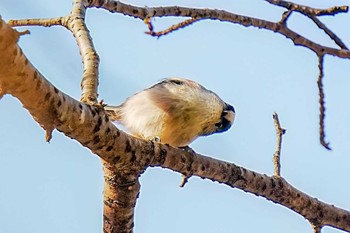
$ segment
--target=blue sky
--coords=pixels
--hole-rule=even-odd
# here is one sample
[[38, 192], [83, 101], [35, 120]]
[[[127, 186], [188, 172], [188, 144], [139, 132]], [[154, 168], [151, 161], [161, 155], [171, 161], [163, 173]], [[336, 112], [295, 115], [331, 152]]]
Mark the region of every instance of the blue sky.
[[[88, 9], [86, 20], [101, 60], [99, 95], [107, 104], [119, 104], [130, 95], [167, 77], [183, 77], [195, 80], [218, 94], [236, 109], [237, 117], [234, 125], [228, 132], [200, 138], [191, 144], [195, 151], [269, 175], [273, 174], [272, 156], [275, 149], [275, 135], [272, 113], [277, 112], [283, 127], [287, 129], [282, 146], [282, 176], [298, 189], [325, 202], [350, 210], [348, 181], [350, 161], [350, 137], [349, 80], [350, 61], [328, 56], [325, 57], [326, 132], [333, 151], [329, 152], [319, 145], [318, 126], [317, 57], [310, 51], [301, 47], [295, 47], [291, 41], [273, 32], [213, 21], [203, 21], [159, 39], [144, 35], [147, 27], [142, 21], [98, 9]], [[55, 130], [51, 143], [45, 143], [45, 133], [15, 98], [6, 95], [0, 102], [0, 233], [32, 232], [37, 233], [50, 232], [55, 233], [100, 232], [102, 225], [102, 206], [103, 176], [100, 160], [87, 149]], [[187, 232], [217, 233], [234, 232], [244, 233], [253, 232], [312, 232], [311, 228], [304, 218], [288, 209], [247, 193], [205, 180], [192, 177], [183, 189], [178, 187], [181, 181], [180, 174], [160, 168], [147, 169], [141, 178], [141, 193], [136, 207], [135, 232], [151, 233], [166, 232], [170, 233]], [[30, 27], [31, 34], [20, 38], [20, 45], [32, 63], [60, 90], [79, 100], [82, 68], [79, 52], [73, 36], [62, 27]], [[269, 5], [262, 0], [240, 1], [223, 1], [128, 1], [132, 4], [152, 6], [178, 5], [216, 8], [274, 21], [279, 20], [283, 10]], [[71, 1], [17, 0], [2, 0], [0, 4], [0, 14], [4, 20], [24, 18], [53, 17], [67, 14], [71, 6]], [[290, 27], [324, 45], [335, 45], [307, 19], [299, 14], [294, 14], [289, 22]], [[350, 14], [341, 14], [334, 17], [319, 18], [329, 26], [350, 46], [350, 34], [348, 29]], [[348, 4], [348, 1], [315, 1], [298, 1], [316, 7]], [[156, 30], [166, 28], [178, 19], [157, 19], [153, 22]], [[324, 233], [338, 232], [334, 229], [325, 228]]]

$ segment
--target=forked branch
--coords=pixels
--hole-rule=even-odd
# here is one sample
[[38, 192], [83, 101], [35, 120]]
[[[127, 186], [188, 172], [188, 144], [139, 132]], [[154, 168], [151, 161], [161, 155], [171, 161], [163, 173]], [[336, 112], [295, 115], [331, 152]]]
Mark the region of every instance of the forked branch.
[[33, 19], [11, 20], [7, 23], [12, 26], [42, 26], [46, 27], [57, 26], [62, 26], [70, 30], [76, 39], [82, 58], [83, 64], [83, 72], [81, 84], [81, 88], [82, 92], [81, 97], [81, 101], [86, 103], [93, 104], [97, 104], [98, 92], [98, 77], [99, 57], [94, 47], [90, 33], [85, 23], [86, 4], [86, 0], [74, 0], [73, 3], [72, 10], [69, 15], [62, 17], [43, 19]]
[[334, 15], [340, 13], [344, 13], [348, 12], [349, 7], [347, 6], [336, 6], [325, 9], [319, 9], [304, 5], [293, 3], [288, 1], [280, 0], [264, 0], [266, 1], [274, 5], [275, 5], [286, 8], [286, 9], [294, 11], [299, 12], [305, 15], [315, 16]]
[[[222, 10], [212, 9], [200, 9], [176, 6], [160, 7], [139, 7], [123, 3], [119, 1], [107, 0], [102, 1], [96, 0], [89, 0], [89, 7], [93, 7], [102, 8], [111, 12], [123, 14], [144, 20], [148, 18], [159, 17], [168, 17], [172, 16], [181, 17], [189, 17], [196, 20], [205, 20], [205, 19], [222, 21], [241, 25], [247, 27], [251, 26], [272, 31], [280, 34], [292, 40], [294, 44], [305, 47], [318, 54], [327, 54], [343, 58], [350, 58], [350, 51], [346, 49], [337, 49], [321, 45], [301, 35], [288, 27], [285, 23], [278, 22], [274, 22], [247, 16], [245, 16]], [[331, 13], [342, 12], [346, 12], [348, 8], [346, 7], [336, 7], [333, 9], [328, 9], [322, 10], [310, 8], [305, 8], [308, 9], [316, 15], [323, 15], [327, 12]], [[295, 8], [300, 10], [304, 9], [304, 7]], [[169, 28], [164, 31], [174, 31]], [[295, 7], [290, 9], [291, 12]]]

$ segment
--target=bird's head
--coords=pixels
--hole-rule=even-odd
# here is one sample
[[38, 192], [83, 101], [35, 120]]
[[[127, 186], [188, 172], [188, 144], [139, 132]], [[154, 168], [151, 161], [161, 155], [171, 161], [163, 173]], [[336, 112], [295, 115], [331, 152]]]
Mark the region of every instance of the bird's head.
[[219, 133], [227, 131], [232, 125], [235, 118], [235, 111], [234, 107], [226, 103], [225, 102], [225, 106], [223, 109], [221, 113], [220, 121], [218, 121], [215, 125], [216, 128], [215, 133]]

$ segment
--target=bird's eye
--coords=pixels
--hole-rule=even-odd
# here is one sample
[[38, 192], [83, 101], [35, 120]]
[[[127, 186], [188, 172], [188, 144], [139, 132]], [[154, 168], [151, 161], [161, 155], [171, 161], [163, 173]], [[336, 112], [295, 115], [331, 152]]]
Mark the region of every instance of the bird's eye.
[[172, 79], [168, 81], [171, 83], [177, 85], [183, 85], [184, 83], [182, 80]]
[[219, 122], [215, 124], [216, 129], [217, 128], [221, 128], [222, 126], [222, 122]]

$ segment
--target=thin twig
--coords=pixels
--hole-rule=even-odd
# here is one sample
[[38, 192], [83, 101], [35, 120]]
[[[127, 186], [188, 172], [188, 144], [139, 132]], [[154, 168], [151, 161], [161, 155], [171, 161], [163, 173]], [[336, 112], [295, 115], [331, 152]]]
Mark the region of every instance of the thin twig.
[[288, 19], [291, 15], [293, 11], [289, 10], [287, 11], [285, 11], [282, 15], [282, 17], [279, 23], [286, 25], [286, 23]]
[[66, 17], [60, 17], [56, 18], [52, 18], [34, 19], [29, 19], [13, 20], [9, 20], [8, 23], [9, 25], [14, 26], [42, 26], [46, 27], [57, 26], [64, 26], [63, 22], [65, 18]]
[[343, 43], [341, 39], [334, 33], [323, 23], [315, 16], [309, 16], [309, 18], [313, 20], [315, 24], [327, 34], [341, 49], [345, 49], [348, 50], [347, 46]]
[[321, 16], [326, 15], [334, 15], [340, 13], [344, 13], [348, 12], [349, 7], [347, 6], [336, 6], [325, 9], [320, 9], [314, 8], [304, 5], [302, 5], [282, 0], [264, 0], [271, 4], [286, 8], [286, 9], [299, 12], [305, 15]]
[[319, 130], [320, 138], [320, 142], [327, 150], [331, 150], [331, 149], [328, 142], [325, 141], [325, 100], [324, 102], [325, 96], [323, 88], [323, 80], [324, 74], [323, 67], [324, 59], [324, 55], [322, 54], [323, 55], [319, 55], [319, 65], [318, 63], [319, 70], [319, 74], [317, 84], [318, 84], [319, 96], [320, 111], [319, 118], [319, 126], [320, 124]]
[[200, 20], [201, 19], [190, 18], [192, 19], [188, 19], [177, 24], [173, 25], [167, 29], [162, 31], [156, 32], [153, 31], [153, 27], [150, 21], [150, 20], [144, 21], [147, 23], [149, 30], [150, 31], [146, 32], [145, 33], [155, 37], [159, 37], [164, 36], [179, 29], [184, 28]]
[[[248, 27], [252, 26], [257, 28], [269, 30], [280, 34], [292, 40], [295, 45], [299, 46], [303, 46], [318, 54], [327, 54], [336, 56], [342, 58], [350, 58], [350, 51], [343, 49], [337, 49], [321, 45], [305, 37], [289, 28], [281, 22], [274, 22], [247, 16], [232, 13], [227, 11], [214, 9], [199, 9], [176, 6], [160, 7], [139, 7], [123, 3], [120, 1], [107, 0], [102, 2], [97, 0], [91, 0], [87, 7], [96, 7], [105, 9], [113, 13], [119, 13], [144, 20], [149, 17], [155, 18], [156, 17], [190, 17], [196, 19], [218, 20], [224, 22], [228, 22]], [[316, 9], [305, 7], [307, 8], [306, 12], [313, 12], [315, 16], [325, 12], [331, 13], [336, 12], [343, 12], [349, 8], [345, 7], [337, 7], [326, 9]], [[300, 10], [303, 8], [296, 8]], [[296, 10], [290, 9], [293, 11], [298, 11]], [[332, 9], [339, 9], [337, 10], [330, 10]], [[273, 2], [273, 0], [269, 0]]]
[[282, 136], [286, 131], [286, 130], [281, 127], [277, 113], [275, 113], [274, 112], [273, 117], [276, 133], [276, 149], [273, 157], [274, 169], [274, 176], [279, 177], [280, 177], [281, 173], [280, 156], [281, 152]]
[[180, 184], [180, 187], [183, 188], [188, 181], [188, 180], [190, 177], [191, 176], [182, 175], [182, 180]]
[[29, 30], [25, 30], [23, 31], [19, 31], [19, 34], [20, 36], [25, 35], [30, 35], [31, 34]]

